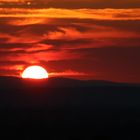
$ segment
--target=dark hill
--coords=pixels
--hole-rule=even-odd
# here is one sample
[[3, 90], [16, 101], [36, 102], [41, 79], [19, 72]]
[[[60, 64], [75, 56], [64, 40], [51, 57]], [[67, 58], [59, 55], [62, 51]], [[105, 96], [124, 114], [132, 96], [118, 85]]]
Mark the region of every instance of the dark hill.
[[0, 79], [0, 89], [4, 89], [15, 88], [17, 89], [18, 88], [31, 87], [29, 86], [34, 87], [64, 87], [62, 88], [69, 87], [88, 87], [105, 86], [140, 86], [136, 84], [119, 83], [111, 82], [112, 81], [94, 80], [87, 80], [89, 81], [83, 80], [79, 80], [67, 78], [59, 77], [54, 77], [47, 79], [41, 80], [25, 79], [14, 77], [10, 77], [6, 76], [8, 77], [1, 76]]
[[59, 139], [69, 140], [73, 139], [98, 140], [102, 139], [115, 140], [125, 140], [140, 139], [139, 133], [140, 123], [140, 86], [132, 84], [124, 84], [105, 81], [83, 81], [65, 78], [51, 78], [47, 80], [35, 80], [23, 79], [12, 77], [0, 77], [0, 118], [1, 136], [4, 135], [4, 139], [24, 139], [22, 140], [35, 139], [39, 140], [48, 139], [52, 140]]

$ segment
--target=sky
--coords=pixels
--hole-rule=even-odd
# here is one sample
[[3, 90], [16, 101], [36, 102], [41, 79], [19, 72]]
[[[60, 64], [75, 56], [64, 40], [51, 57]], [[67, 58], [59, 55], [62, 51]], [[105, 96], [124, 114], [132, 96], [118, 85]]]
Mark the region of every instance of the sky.
[[0, 0], [0, 3], [8, 7], [15, 5], [16, 8], [16, 5], [26, 7], [28, 5], [30, 5], [32, 7], [47, 7], [64, 8], [139, 8], [140, 2], [140, 0], [120, 0], [116, 1], [110, 0]]
[[140, 83], [140, 29], [140, 0], [123, 0], [121, 1], [105, 0], [34, 0], [26, 1], [28, 0], [0, 0], [0, 76], [20, 76], [23, 70], [30, 65], [41, 65], [49, 72], [50, 76], [63, 76], [72, 78], [92, 80], [105, 80], [119, 82]]

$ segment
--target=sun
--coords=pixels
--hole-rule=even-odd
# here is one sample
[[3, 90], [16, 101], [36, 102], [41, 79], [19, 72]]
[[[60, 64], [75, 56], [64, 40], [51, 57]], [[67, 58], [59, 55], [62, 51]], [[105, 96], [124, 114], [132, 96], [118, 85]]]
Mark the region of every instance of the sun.
[[43, 67], [39, 66], [30, 66], [26, 68], [23, 72], [21, 76], [22, 78], [35, 79], [44, 79], [48, 78], [48, 73]]

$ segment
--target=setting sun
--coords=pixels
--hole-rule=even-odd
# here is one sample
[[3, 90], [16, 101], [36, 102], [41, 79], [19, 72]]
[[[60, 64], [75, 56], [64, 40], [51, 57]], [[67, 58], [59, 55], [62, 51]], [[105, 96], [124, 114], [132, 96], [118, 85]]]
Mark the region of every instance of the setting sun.
[[22, 76], [22, 78], [37, 79], [43, 79], [48, 78], [48, 73], [43, 67], [39, 66], [30, 66], [26, 68], [23, 72], [21, 76]]

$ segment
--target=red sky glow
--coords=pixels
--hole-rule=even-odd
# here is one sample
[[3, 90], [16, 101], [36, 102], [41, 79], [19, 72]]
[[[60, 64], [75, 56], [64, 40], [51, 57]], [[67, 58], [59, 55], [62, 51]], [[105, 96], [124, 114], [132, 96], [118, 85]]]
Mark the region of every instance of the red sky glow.
[[121, 2], [114, 2], [110, 4], [111, 0], [71, 0], [71, 5], [69, 0], [60, 0], [54, 1], [36, 0], [0, 0], [0, 76], [19, 76], [25, 67], [32, 65], [40, 65], [46, 68], [50, 75], [51, 76], [62, 76], [80, 79], [107, 80], [119, 82], [140, 83], [140, 41], [140, 7], [137, 6], [140, 5], [140, 0], [124, 0]]

